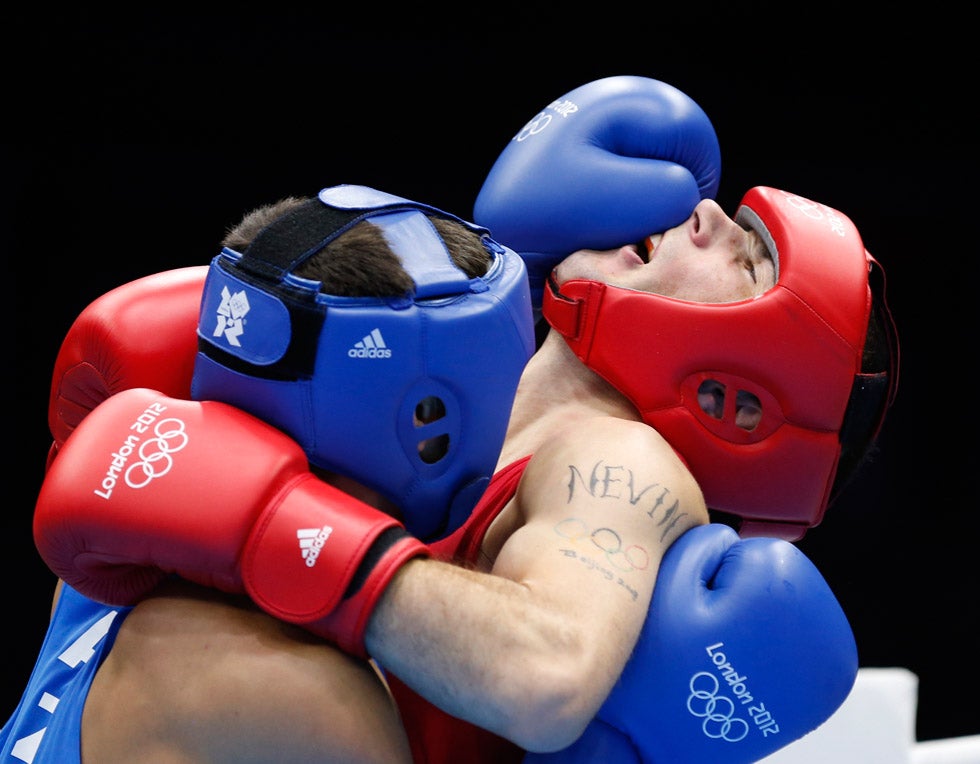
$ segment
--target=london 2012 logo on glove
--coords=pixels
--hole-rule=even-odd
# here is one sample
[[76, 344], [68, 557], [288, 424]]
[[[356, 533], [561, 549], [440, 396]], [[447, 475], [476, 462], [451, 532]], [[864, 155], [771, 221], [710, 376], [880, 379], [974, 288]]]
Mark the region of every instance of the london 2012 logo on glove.
[[[687, 700], [687, 709], [694, 717], [703, 718], [702, 729], [707, 737], [735, 743], [745, 739], [751, 727], [747, 721], [734, 715], [737, 709], [736, 701], [721, 692], [721, 681], [713, 672], [699, 671], [692, 676], [689, 682], [690, 693]], [[778, 734], [780, 729], [771, 712], [767, 710], [765, 703], [755, 699], [749, 689], [747, 677], [739, 674], [722, 650], [724, 643], [718, 642], [705, 648], [707, 654], [739, 705], [743, 706], [758, 730], [765, 737]]]
[[[189, 442], [184, 421], [176, 417], [158, 418], [167, 408], [163, 403], [154, 403], [147, 407], [128, 429], [133, 430], [110, 456], [110, 463], [102, 479], [100, 487], [94, 490], [95, 495], [108, 500], [122, 475], [127, 486], [138, 489], [146, 486], [154, 479], [167, 474], [173, 466], [172, 454], [182, 450]], [[151, 424], [153, 437], [143, 441], [140, 435], [150, 432]], [[139, 461], [128, 464], [135, 451]]]

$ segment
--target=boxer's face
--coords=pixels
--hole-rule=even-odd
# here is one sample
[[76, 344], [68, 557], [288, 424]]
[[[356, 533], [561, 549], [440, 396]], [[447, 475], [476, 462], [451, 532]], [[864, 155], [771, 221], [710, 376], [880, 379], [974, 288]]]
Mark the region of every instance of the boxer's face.
[[623, 287], [696, 302], [711, 303], [733, 302], [758, 296], [776, 284], [774, 263], [758, 235], [739, 226], [712, 200], [702, 200], [687, 221], [676, 227], [650, 237], [652, 248], [648, 253], [643, 245], [629, 245], [613, 250], [579, 250], [568, 257], [557, 266], [555, 274], [560, 284], [571, 278], [585, 278]]

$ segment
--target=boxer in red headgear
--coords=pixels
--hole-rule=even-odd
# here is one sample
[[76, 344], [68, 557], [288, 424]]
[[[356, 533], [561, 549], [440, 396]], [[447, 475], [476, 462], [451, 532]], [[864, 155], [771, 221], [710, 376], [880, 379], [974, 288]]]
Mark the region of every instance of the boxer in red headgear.
[[[524, 257], [532, 286], [547, 281], [542, 298], [545, 318], [566, 340], [578, 357], [631, 400], [647, 423], [658, 429], [685, 459], [703, 489], [708, 506], [729, 518], [743, 536], [772, 535], [795, 541], [820, 522], [829, 501], [837, 495], [873, 443], [898, 384], [898, 348], [894, 325], [885, 300], [884, 271], [866, 249], [854, 224], [842, 212], [790, 193], [759, 187], [747, 192], [734, 218], [739, 226], [757, 232], [776, 268], [777, 286], [765, 294], [723, 303], [693, 292], [680, 300], [667, 282], [636, 288], [582, 278], [560, 285], [551, 269], [576, 250], [604, 250], [639, 241], [638, 254], [656, 271], [677, 234], [661, 235], [696, 210], [688, 225], [717, 218], [721, 210], [711, 202], [720, 181], [720, 158], [696, 106], [660, 81], [621, 75], [589, 83], [552, 102], [519, 131], [495, 163], [476, 200], [474, 217]], [[670, 128], [681, 114], [703, 130], [688, 129], [680, 142]], [[735, 415], [746, 407], [758, 410], [751, 427], [739, 426]], [[690, 280], [696, 272], [689, 262], [683, 266]]]
[[[853, 222], [839, 211], [793, 194], [762, 186], [748, 191], [732, 220], [712, 201], [720, 172], [705, 173], [699, 158], [714, 155], [710, 142], [671, 147], [668, 132], [648, 129], [651, 113], [684, 112], [693, 107], [654, 79], [626, 76], [596, 80], [554, 101], [521, 129], [495, 163], [476, 201], [475, 217], [525, 256], [532, 285], [541, 283], [546, 347], [564, 346], [632, 402], [639, 416], [665, 436], [697, 477], [714, 520], [734, 526], [742, 537], [773, 536], [795, 541], [818, 523], [872, 447], [897, 389], [900, 348], [886, 299], [884, 272], [865, 247]], [[526, 762], [568, 764], [596, 761], [649, 762], [754, 761], [794, 740], [803, 724], [817, 725], [850, 688], [845, 677], [857, 667], [831, 594], [811, 584], [811, 602], [770, 583], [780, 579], [797, 550], [762, 537], [741, 542], [721, 524], [688, 531], [665, 557], [643, 631], [618, 683], [584, 734], [564, 752], [528, 755]], [[813, 673], [800, 685], [796, 634], [818, 634], [834, 654], [825, 677]], [[671, 190], [694, 210], [685, 221], [657, 196], [628, 193], [654, 185]], [[718, 290], [732, 261], [745, 268], [747, 279], [743, 295]], [[727, 258], [712, 258], [712, 245], [722, 236], [738, 242], [737, 227], [752, 235]], [[817, 705], [797, 705], [805, 684]], [[755, 565], [734, 566], [732, 559], [756, 556]], [[743, 681], [751, 666], [752, 688]], [[796, 717], [777, 713], [793, 707]]]
[[[639, 247], [573, 253], [553, 270], [544, 292], [543, 315], [578, 357], [631, 400], [645, 422], [659, 430], [687, 461], [717, 519], [732, 524], [746, 541], [739, 543], [735, 531], [717, 523], [690, 531], [667, 552], [640, 640], [617, 685], [583, 736], [566, 751], [546, 756], [528, 755], [526, 764], [584, 764], [591, 761], [644, 762], [757, 761], [790, 732], [779, 709], [795, 708], [801, 688], [796, 682], [802, 661], [793, 634], [817, 634], [841, 656], [848, 654], [839, 630], [816, 612], [833, 606], [812, 586], [805, 604], [777, 583], [788, 566], [806, 564], [769, 536], [793, 541], [817, 524], [874, 442], [897, 385], [898, 344], [884, 297], [884, 275], [849, 219], [837, 210], [776, 189], [757, 187], [746, 193], [732, 221], [710, 200], [702, 200], [685, 224], [646, 238]], [[753, 233], [756, 245], [739, 258], [761, 289], [748, 288], [742, 298], [714, 301], [712, 279], [689, 277], [701, 267], [716, 271], [709, 242], [735, 225]], [[821, 697], [837, 681], [828, 673], [825, 684], [812, 675], [811, 690]], [[760, 556], [754, 565], [733, 566], [727, 555]], [[686, 698], [686, 704], [644, 703], [645, 698]], [[689, 727], [701, 720], [700, 735], [664, 734]], [[776, 630], [760, 641], [761, 613]], [[667, 287], [664, 295], [645, 290]]]
[[[758, 234], [771, 258], [776, 278], [774, 287], [745, 299], [722, 303], [702, 302], [578, 278], [558, 283], [565, 264], [558, 266], [544, 293], [543, 313], [580, 359], [629, 398], [647, 423], [656, 428], [681, 454], [699, 482], [710, 508], [732, 515], [742, 536], [771, 535], [796, 540], [822, 520], [828, 502], [836, 495], [876, 437], [897, 383], [897, 347], [891, 318], [884, 299], [884, 271], [865, 248], [854, 224], [839, 211], [785, 191], [757, 186], [745, 195], [735, 215], [735, 223]], [[679, 231], [647, 237], [639, 253], [652, 269], [671, 256], [670, 244]], [[712, 201], [701, 202], [687, 226], [705, 226]]]

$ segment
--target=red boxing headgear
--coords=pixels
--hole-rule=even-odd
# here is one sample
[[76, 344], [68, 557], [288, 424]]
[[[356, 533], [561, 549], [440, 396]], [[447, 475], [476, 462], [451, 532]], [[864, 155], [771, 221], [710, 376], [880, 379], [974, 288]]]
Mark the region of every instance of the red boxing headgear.
[[[755, 298], [727, 303], [697, 303], [576, 278], [544, 290], [543, 315], [563, 335], [576, 356], [630, 399], [647, 423], [658, 430], [687, 462], [711, 509], [736, 516], [742, 536], [768, 535], [796, 541], [822, 520], [826, 507], [876, 436], [898, 383], [898, 347], [894, 326], [884, 298], [884, 273], [865, 247], [853, 222], [837, 210], [777, 189], [756, 186], [745, 195], [733, 219], [761, 234], [777, 267], [776, 286]], [[750, 430], [736, 420], [736, 402], [747, 398], [761, 409], [761, 417]], [[869, 331], [879, 333], [884, 356], [868, 361], [864, 354]], [[699, 403], [699, 390], [723, 397], [722, 412], [704, 410]]]

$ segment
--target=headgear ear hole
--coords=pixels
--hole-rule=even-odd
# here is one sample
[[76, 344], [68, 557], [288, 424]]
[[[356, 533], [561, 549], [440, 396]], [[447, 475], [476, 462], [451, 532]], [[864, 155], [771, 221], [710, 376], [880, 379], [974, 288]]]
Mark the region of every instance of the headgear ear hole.
[[773, 433], [784, 420], [784, 415], [775, 397], [760, 385], [733, 374], [718, 371], [694, 372], [681, 383], [682, 396], [688, 409], [692, 411], [700, 422], [716, 435], [732, 443], [743, 444], [759, 442]]
[[[425, 426], [445, 418], [447, 413], [445, 402], [438, 396], [429, 395], [418, 402], [414, 408], [413, 417], [413, 425], [417, 428]], [[433, 464], [445, 457], [449, 450], [450, 437], [447, 433], [424, 439], [419, 442], [418, 453], [423, 462], [427, 464]]]
[[754, 430], [762, 419], [764, 413], [761, 401], [756, 395], [746, 390], [737, 390], [736, 398], [735, 421], [736, 426], [750, 432]]
[[697, 393], [698, 405], [705, 414], [717, 420], [721, 420], [723, 415], [726, 392], [723, 384], [712, 378], [707, 378], [699, 384]]
[[427, 464], [433, 464], [439, 461], [447, 455], [449, 450], [450, 438], [449, 434], [444, 434], [421, 441], [419, 445], [419, 455], [423, 462]]
[[[698, 404], [702, 412], [713, 419], [721, 421], [725, 418], [726, 412], [727, 389], [725, 384], [710, 376], [699, 384], [697, 394]], [[763, 406], [758, 396], [746, 390], [740, 389], [736, 391], [734, 411], [729, 413], [733, 420], [736, 427], [749, 432], [753, 431], [763, 418]]]
[[446, 407], [444, 401], [437, 396], [428, 396], [416, 404], [413, 423], [416, 427], [436, 421], [446, 416]]

